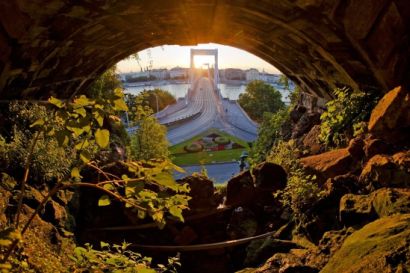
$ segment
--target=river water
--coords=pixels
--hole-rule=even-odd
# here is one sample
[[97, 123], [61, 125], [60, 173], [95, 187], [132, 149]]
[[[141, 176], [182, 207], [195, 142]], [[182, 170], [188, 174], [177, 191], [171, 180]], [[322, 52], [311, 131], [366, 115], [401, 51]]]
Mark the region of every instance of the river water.
[[[177, 98], [181, 98], [185, 96], [187, 92], [190, 85], [185, 83], [183, 84], [168, 84], [164, 84], [156, 85], [132, 86], [125, 86], [125, 92], [130, 93], [135, 95], [138, 94], [144, 90], [151, 90], [157, 88], [159, 88], [167, 91], [175, 97]], [[221, 91], [222, 96], [231, 100], [238, 100], [240, 94], [245, 92], [246, 86], [245, 84], [236, 85], [228, 84], [219, 84], [218, 86]], [[288, 101], [289, 92], [282, 87], [276, 84], [270, 84], [282, 94], [282, 100], [287, 103]]]

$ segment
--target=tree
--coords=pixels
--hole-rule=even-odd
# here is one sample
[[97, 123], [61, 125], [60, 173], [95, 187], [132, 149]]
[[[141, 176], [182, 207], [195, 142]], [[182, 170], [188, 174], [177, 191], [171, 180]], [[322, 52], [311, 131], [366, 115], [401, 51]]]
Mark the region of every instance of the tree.
[[136, 110], [134, 114], [134, 121], [138, 128], [134, 135], [131, 136], [130, 155], [133, 160], [167, 159], [169, 156], [168, 143], [166, 135], [167, 131], [166, 127], [160, 124], [152, 114], [153, 110], [143, 102], [144, 96], [136, 98]]
[[116, 68], [117, 67], [113, 66], [102, 74], [101, 76], [96, 79], [86, 91], [85, 93], [87, 97], [92, 98], [105, 98], [112, 95], [115, 89], [119, 88], [123, 88], [121, 81], [117, 78], [116, 72]]
[[281, 99], [282, 97], [280, 92], [270, 85], [260, 80], [256, 80], [249, 83], [246, 88], [246, 92], [240, 95], [238, 101], [241, 106], [248, 114], [251, 118], [258, 122], [262, 121], [264, 113], [267, 112], [274, 113], [284, 108], [285, 106], [284, 102]]
[[256, 164], [264, 161], [272, 148], [278, 141], [282, 139], [281, 130], [282, 126], [289, 117], [289, 112], [287, 109], [283, 109], [273, 114], [265, 112], [262, 123], [260, 125], [258, 132], [258, 137], [256, 141], [252, 147], [250, 155], [250, 159], [253, 164]]
[[137, 104], [141, 104], [148, 107], [156, 112], [157, 112], [157, 105], [159, 111], [163, 110], [166, 106], [176, 103], [175, 99], [168, 91], [160, 89], [155, 89], [153, 90], [145, 90], [138, 94], [139, 95], [127, 94], [125, 96], [125, 100], [127, 105], [130, 110], [128, 114], [129, 116], [129, 120], [133, 121], [135, 120]]

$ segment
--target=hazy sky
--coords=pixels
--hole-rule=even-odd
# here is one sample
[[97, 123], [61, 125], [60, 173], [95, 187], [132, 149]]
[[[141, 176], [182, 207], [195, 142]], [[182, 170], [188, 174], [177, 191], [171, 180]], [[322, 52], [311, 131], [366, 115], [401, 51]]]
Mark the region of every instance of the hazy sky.
[[[261, 71], [263, 70], [270, 73], [280, 73], [276, 68], [253, 54], [247, 52], [233, 47], [216, 44], [201, 44], [197, 46], [167, 46], [157, 47], [145, 50], [138, 53], [140, 59], [140, 65], [138, 63], [136, 60], [128, 60], [122, 61], [117, 64], [118, 72], [140, 71], [140, 67], [147, 68], [152, 60], [152, 68], [171, 68], [176, 66], [185, 67], [190, 67], [190, 49], [195, 48], [218, 49], [219, 63], [219, 68], [240, 68], [242, 69], [255, 68]], [[208, 62], [213, 67], [214, 61], [212, 56], [197, 56], [195, 59], [195, 66], [199, 67]]]

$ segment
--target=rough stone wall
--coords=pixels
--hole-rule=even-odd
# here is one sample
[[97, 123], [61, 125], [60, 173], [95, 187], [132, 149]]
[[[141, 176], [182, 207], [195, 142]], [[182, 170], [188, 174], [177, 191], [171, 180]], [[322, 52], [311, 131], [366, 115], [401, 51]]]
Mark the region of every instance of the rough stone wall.
[[0, 2], [0, 98], [42, 98], [53, 94], [60, 97], [67, 97], [84, 88], [103, 71], [129, 55], [149, 47], [170, 44], [189, 45], [211, 42], [234, 46], [249, 51], [274, 65], [298, 84], [306, 92], [327, 99], [331, 97], [332, 87], [349, 85], [355, 88], [374, 89], [384, 92], [400, 84], [409, 85], [409, 51], [410, 3], [406, 0], [206, 0], [82, 0], [76, 1], [54, 0], [9, 0]]

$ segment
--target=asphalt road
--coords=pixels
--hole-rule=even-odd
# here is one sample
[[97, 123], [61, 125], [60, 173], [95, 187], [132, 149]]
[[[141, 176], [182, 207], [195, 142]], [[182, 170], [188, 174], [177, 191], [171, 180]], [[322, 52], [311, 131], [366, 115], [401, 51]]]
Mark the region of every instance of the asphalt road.
[[208, 177], [212, 180], [217, 184], [223, 183], [229, 180], [230, 178], [239, 173], [239, 166], [238, 162], [233, 162], [231, 163], [220, 163], [203, 165], [203, 166], [198, 165], [190, 166], [181, 166], [187, 173], [175, 173], [174, 176], [175, 179], [180, 179], [184, 177], [188, 176], [195, 172], [200, 173], [203, 167], [207, 170]]
[[212, 84], [208, 78], [200, 78], [197, 83], [194, 89], [189, 92], [187, 100], [180, 100], [174, 105], [168, 107], [156, 115], [161, 124], [168, 124], [177, 121], [184, 121], [179, 125], [168, 128], [168, 141], [173, 145], [192, 138], [197, 135], [212, 128], [219, 129], [246, 141], [254, 141], [257, 136], [257, 124], [250, 120], [249, 118], [236, 102], [229, 101], [221, 98], [218, 93], [214, 91]]

